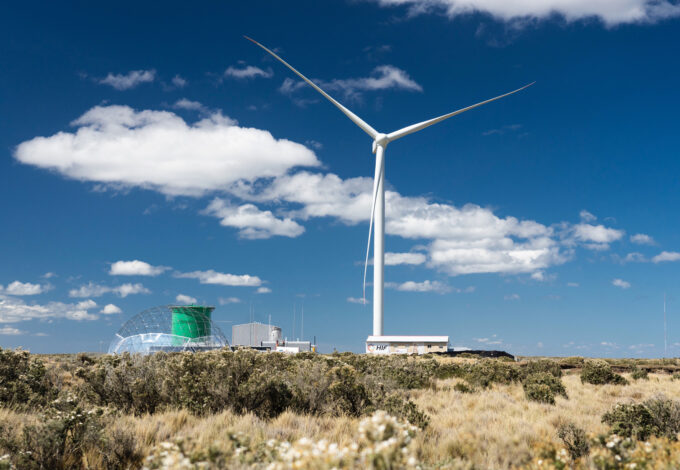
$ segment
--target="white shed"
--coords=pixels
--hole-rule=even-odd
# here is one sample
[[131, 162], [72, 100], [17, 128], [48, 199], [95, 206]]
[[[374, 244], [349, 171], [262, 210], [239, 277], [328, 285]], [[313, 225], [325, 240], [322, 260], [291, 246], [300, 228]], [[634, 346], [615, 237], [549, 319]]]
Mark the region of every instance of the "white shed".
[[371, 354], [422, 354], [438, 352], [445, 352], [448, 350], [449, 336], [414, 336], [402, 335], [400, 336], [369, 336], [366, 341], [366, 353]]

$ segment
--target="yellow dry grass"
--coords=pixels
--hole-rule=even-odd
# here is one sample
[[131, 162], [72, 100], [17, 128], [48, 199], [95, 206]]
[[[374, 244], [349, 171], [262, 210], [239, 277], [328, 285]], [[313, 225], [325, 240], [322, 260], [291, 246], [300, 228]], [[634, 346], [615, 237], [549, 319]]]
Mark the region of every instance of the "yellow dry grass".
[[[593, 434], [605, 432], [607, 427], [601, 423], [601, 415], [620, 402], [638, 402], [662, 393], [669, 397], [680, 396], [680, 381], [672, 381], [670, 376], [650, 374], [650, 380], [633, 381], [626, 386], [582, 384], [578, 375], [569, 374], [562, 378], [570, 398], [558, 398], [555, 406], [526, 401], [521, 385], [495, 385], [489, 389], [470, 393], [461, 393], [452, 389], [459, 379], [438, 381], [436, 388], [413, 391], [411, 397], [430, 417], [430, 424], [417, 438], [418, 451], [422, 460], [436, 467], [444, 465], [454, 459], [460, 459], [473, 464], [478, 468], [508, 469], [527, 464], [535, 453], [537, 443], [553, 442], [560, 443], [555, 431], [561, 422], [571, 422]], [[138, 417], [123, 416], [116, 420], [116, 425], [132, 431], [147, 454], [158, 442], [184, 439], [187, 451], [198, 451], [210, 448], [225, 449], [230, 445], [228, 434], [240, 433], [256, 444], [271, 439], [294, 441], [303, 437], [328, 440], [346, 446], [354, 440], [358, 420], [346, 417], [303, 416], [287, 412], [270, 421], [262, 420], [251, 414], [238, 415], [228, 411], [204, 417], [196, 417], [182, 409]]]

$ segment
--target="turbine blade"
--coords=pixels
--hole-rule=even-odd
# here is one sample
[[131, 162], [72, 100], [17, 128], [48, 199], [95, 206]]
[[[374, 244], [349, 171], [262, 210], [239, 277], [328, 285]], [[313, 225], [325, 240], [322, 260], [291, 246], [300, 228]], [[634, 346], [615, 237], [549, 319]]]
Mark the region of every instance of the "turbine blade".
[[260, 43], [246, 36], [243, 37], [252, 42], [267, 52], [287, 67], [311, 86], [333, 104], [353, 122], [368, 134], [373, 140], [379, 133], [368, 124], [325, 92], [319, 87], [299, 72], [275, 53]]
[[372, 199], [370, 220], [366, 254], [363, 281], [363, 303], [366, 304], [366, 297], [365, 293], [367, 269], [370, 247], [375, 210], [377, 199], [380, 180], [382, 173], [382, 169], [384, 162], [384, 157], [383, 152], [379, 151], [376, 154], [376, 163]]
[[502, 98], [518, 92], [534, 84], [536, 82], [532, 82], [518, 89], [484, 101], [432, 119], [408, 126], [387, 135], [389, 141], [392, 141], [418, 131], [449, 118], [464, 112]]

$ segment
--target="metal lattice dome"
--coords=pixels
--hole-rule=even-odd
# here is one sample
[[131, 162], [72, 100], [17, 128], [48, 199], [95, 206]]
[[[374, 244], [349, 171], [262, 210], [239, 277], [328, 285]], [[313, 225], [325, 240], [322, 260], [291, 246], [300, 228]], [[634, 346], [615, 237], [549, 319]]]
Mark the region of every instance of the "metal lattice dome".
[[168, 305], [148, 309], [136, 315], [124, 323], [113, 339], [108, 350], [109, 354], [117, 354], [125, 352], [147, 354], [162, 351], [168, 352], [187, 351], [199, 351], [223, 348], [230, 345], [218, 326], [212, 321], [211, 316], [214, 307], [193, 305], [183, 306]]

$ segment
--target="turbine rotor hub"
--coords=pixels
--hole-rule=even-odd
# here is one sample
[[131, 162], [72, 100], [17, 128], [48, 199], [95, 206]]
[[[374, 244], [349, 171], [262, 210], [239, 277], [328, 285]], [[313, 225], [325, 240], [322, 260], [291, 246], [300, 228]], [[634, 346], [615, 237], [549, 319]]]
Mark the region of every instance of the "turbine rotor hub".
[[384, 149], [387, 145], [389, 142], [388, 136], [383, 133], [377, 134], [373, 142], [373, 152], [374, 154], [377, 150], [378, 145]]

